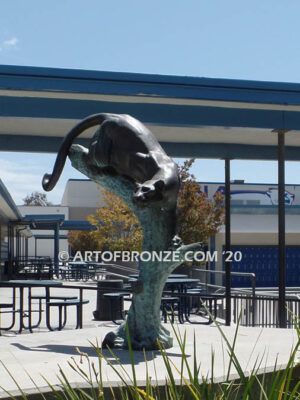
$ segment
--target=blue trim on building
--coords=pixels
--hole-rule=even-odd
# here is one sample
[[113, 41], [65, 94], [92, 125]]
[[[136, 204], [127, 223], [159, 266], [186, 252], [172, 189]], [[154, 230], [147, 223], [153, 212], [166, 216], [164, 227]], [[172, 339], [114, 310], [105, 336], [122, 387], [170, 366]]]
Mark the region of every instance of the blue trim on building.
[[[63, 137], [53, 137], [24, 135], [20, 135], [0, 134], [0, 151], [32, 152], [51, 153], [57, 153], [58, 150], [63, 140]], [[90, 139], [76, 139], [76, 143], [80, 144], [86, 147], [89, 147]]]
[[[222, 159], [226, 158], [235, 159], [255, 160], [259, 159], [264, 160], [277, 160], [277, 146], [266, 146], [246, 145], [226, 143], [188, 143], [160, 142], [160, 143], [169, 156], [180, 158], [211, 158]], [[63, 138], [59, 137], [29, 136], [31, 135], [0, 135], [0, 151], [10, 151], [52, 153], [57, 153], [62, 142]], [[295, 160], [300, 160], [300, 147], [286, 146], [286, 160], [290, 161]], [[86, 147], [89, 147], [90, 139], [76, 139], [76, 142]]]
[[[275, 187], [279, 185], [276, 183], [257, 183], [253, 182], [235, 183], [231, 182], [231, 186], [238, 185], [243, 185], [247, 186], [256, 185], [267, 186], [271, 186]], [[212, 182], [204, 181], [206, 182], [201, 181], [197, 182], [202, 185], [209, 185], [213, 184], [220, 185], [224, 185], [224, 182]], [[300, 184], [293, 184], [287, 183], [286, 182], [285, 187], [290, 186], [295, 187], [300, 186]]]
[[237, 127], [246, 127], [272, 129], [289, 129], [300, 130], [300, 112], [292, 111], [247, 109], [241, 108], [218, 107], [191, 105], [161, 104], [153, 103], [129, 102], [68, 99], [31, 97], [0, 96], [0, 116], [7, 117], [43, 118], [66, 119], [82, 119], [89, 115], [100, 112], [106, 112], [124, 114], [129, 114], [146, 123], [169, 126], [193, 127], [202, 126]]
[[66, 217], [62, 214], [35, 214], [31, 215], [25, 215], [23, 220], [27, 222], [27, 220], [30, 224], [31, 229], [44, 230], [53, 230], [57, 231], [57, 226], [62, 224], [65, 218]]
[[46, 229], [56, 229], [57, 224], [59, 224], [59, 230], [96, 230], [96, 227], [85, 220], [65, 220], [65, 214], [30, 214], [24, 216], [23, 219], [25, 221], [31, 223], [32, 229], [37, 229], [37, 230], [41, 229], [45, 230]]
[[[15, 117], [65, 119], [80, 119], [97, 112], [129, 113], [145, 123], [161, 126], [199, 127], [208, 126], [251, 128], [300, 130], [300, 112], [275, 110], [238, 108], [175, 104], [141, 103], [140, 98], [149, 96], [155, 99], [164, 98], [195, 99], [232, 102], [244, 102], [287, 105], [300, 105], [300, 84], [217, 79], [107, 72], [16, 66], [0, 66], [0, 90], [15, 90], [24, 91], [24, 96], [0, 96], [0, 117]], [[190, 157], [277, 160], [277, 146], [244, 145], [227, 143], [160, 143], [171, 157]], [[57, 152], [62, 139], [57, 137], [43, 137], [42, 126], [40, 136], [0, 134], [0, 151], [10, 151]], [[84, 94], [89, 93], [131, 96], [136, 96], [136, 102], [87, 100], [41, 97], [25, 97], [26, 91], [36, 91], [51, 92], [63, 92]], [[286, 147], [286, 160], [300, 160], [300, 150], [296, 147]], [[79, 139], [78, 143], [87, 146], [89, 140]]]
[[122, 114], [129, 114], [146, 123], [161, 125], [190, 127], [199, 126], [242, 127], [264, 128], [271, 129], [300, 129], [300, 113], [295, 111], [267, 110], [261, 110], [238, 108], [204, 106], [149, 103], [134, 102], [105, 101], [69, 99], [29, 97], [0, 96], [0, 116], [7, 117], [44, 118], [65, 119], [82, 119], [89, 115], [100, 112], [106, 112]]
[[44, 221], [49, 221], [47, 220], [54, 221], [62, 221], [65, 219], [65, 215], [63, 214], [29, 214], [24, 216], [25, 219], [29, 219], [39, 221], [39, 220]]
[[[250, 160], [277, 160], [278, 156], [278, 150], [277, 146], [266, 146], [248, 145], [225, 143], [188, 143], [160, 142], [165, 151], [172, 157], [185, 158], [208, 158], [223, 159], [227, 158], [231, 159]], [[286, 155], [285, 159], [289, 161], [296, 160], [300, 160], [300, 148], [298, 147], [286, 146], [285, 151], [286, 151]]]
[[[39, 235], [34, 235], [34, 238], [37, 239], [52, 239], [52, 240], [56, 237], [53, 235], [45, 235], [41, 234]], [[67, 239], [67, 235], [59, 235], [59, 239]]]
[[[231, 208], [236, 208], [234, 207], [241, 208], [258, 208], [273, 209], [277, 209], [278, 207], [279, 206], [275, 205], [257, 204], [231, 204]], [[297, 207], [300, 211], [300, 205], [296, 205], [292, 204], [290, 205], [286, 205], [286, 209], [293, 208], [293, 209], [297, 209]]]
[[[243, 204], [239, 205], [237, 204], [235, 205], [231, 204], [231, 213], [234, 214], [260, 215], [277, 215], [278, 213], [278, 206], [274, 205], [247, 205]], [[300, 215], [300, 206], [298, 205], [286, 205], [285, 210], [286, 215]]]
[[60, 227], [61, 230], [97, 230], [97, 227], [89, 223], [88, 221], [84, 220], [67, 220], [63, 222], [63, 223]]
[[21, 90], [33, 90], [81, 93], [94, 93], [120, 95], [145, 96], [215, 100], [278, 104], [300, 104], [300, 84], [291, 83], [263, 82], [243, 80], [218, 79], [163, 75], [128, 73], [80, 70], [2, 65], [0, 69], [0, 89]]
[[[243, 182], [245, 183], [231, 183], [231, 187], [233, 185], [246, 185], [244, 186], [250, 185], [248, 186], [255, 185], [268, 186], [272, 186], [276, 187], [277, 185], [277, 183], [257, 183], [253, 182], [249, 183], [247, 182]], [[213, 184], [220, 185], [224, 185], [224, 182], [206, 181], [198, 181], [198, 183], [202, 185], [206, 184], [208, 185]], [[70, 181], [92, 181], [89, 179], [83, 179], [75, 178], [71, 178], [67, 180]], [[295, 187], [300, 186], [300, 184], [287, 184], [284, 186], [291, 186]]]

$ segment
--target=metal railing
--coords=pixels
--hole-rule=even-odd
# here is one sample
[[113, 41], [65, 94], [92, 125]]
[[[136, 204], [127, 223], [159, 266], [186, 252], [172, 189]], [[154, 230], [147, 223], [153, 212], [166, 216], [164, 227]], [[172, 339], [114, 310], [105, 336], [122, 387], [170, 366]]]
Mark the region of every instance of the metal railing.
[[[279, 327], [278, 303], [279, 301], [278, 296], [266, 295], [258, 295], [254, 298], [250, 296], [238, 294], [239, 295], [232, 295], [233, 311], [233, 322], [237, 322], [240, 315], [241, 317], [240, 324], [244, 326], [275, 327]], [[296, 317], [297, 322], [299, 325], [300, 317], [300, 299], [296, 296], [292, 296], [286, 295], [287, 321], [287, 327], [290, 328], [294, 327], [294, 318]]]
[[13, 273], [14, 277], [22, 277], [26, 279], [52, 279], [54, 269], [53, 266], [53, 260], [49, 257], [19, 257], [13, 259], [12, 263]]
[[[255, 297], [256, 291], [256, 277], [255, 273], [239, 272], [231, 272], [230, 275], [233, 276], [241, 276], [243, 277], [250, 278], [252, 291], [252, 296]], [[193, 268], [193, 271], [196, 271], [207, 274], [206, 275], [207, 278], [208, 274], [217, 275], [217, 274], [225, 276], [225, 271], [221, 271], [209, 270], [197, 268]], [[206, 278], [205, 282], [208, 286], [212, 284], [208, 284], [207, 280]], [[223, 287], [224, 289], [225, 291], [225, 287]]]
[[[251, 283], [251, 288], [234, 288], [231, 292], [231, 298], [233, 322], [237, 324], [240, 315], [240, 324], [244, 326], [275, 327], [279, 327], [278, 288], [256, 288], [256, 278], [255, 273], [231, 272], [231, 275], [250, 277]], [[300, 288], [286, 288], [287, 325], [288, 329], [294, 327], [294, 318], [298, 319], [298, 325], [300, 320]], [[224, 286], [214, 285], [207, 283], [207, 278], [205, 283], [200, 283], [200, 286], [204, 287], [211, 292], [215, 290], [217, 294], [225, 290]], [[225, 275], [225, 271], [216, 271], [204, 270], [197, 268], [192, 268], [194, 270], [208, 274], [216, 274]], [[225, 302], [222, 301], [219, 307], [219, 316], [224, 319]]]

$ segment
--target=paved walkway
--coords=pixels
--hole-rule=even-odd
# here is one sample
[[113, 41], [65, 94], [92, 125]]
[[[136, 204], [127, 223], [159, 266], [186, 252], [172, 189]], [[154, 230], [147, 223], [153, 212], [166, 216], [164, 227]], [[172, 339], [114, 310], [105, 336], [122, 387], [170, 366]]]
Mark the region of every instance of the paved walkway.
[[[100, 343], [107, 332], [116, 328], [110, 323], [103, 323], [96, 328], [87, 328], [80, 330], [66, 330], [59, 332], [44, 332], [0, 338], [0, 357], [3, 364], [0, 368], [0, 385], [11, 392], [16, 390], [15, 384], [3, 366], [9, 370], [23, 389], [30, 392], [34, 387], [30, 376], [40, 388], [46, 386], [43, 376], [53, 384], [59, 383], [58, 374], [60, 365], [72, 383], [76, 384], [83, 381], [71, 368], [68, 364], [72, 356], [80, 363], [80, 355], [76, 352], [76, 348], [88, 354], [92, 360], [96, 361], [96, 353], [89, 343]], [[292, 347], [296, 340], [295, 331], [291, 330], [247, 328], [240, 327], [236, 347], [236, 353], [244, 371], [251, 370], [258, 356], [264, 358], [262, 366], [273, 367], [276, 359], [279, 365], [287, 362]], [[178, 327], [182, 335], [186, 329], [187, 335], [186, 353], [191, 366], [193, 363], [193, 337], [195, 331], [197, 340], [197, 358], [201, 365], [201, 375], [210, 371], [212, 350], [215, 354], [215, 377], [221, 378], [225, 375], [228, 358], [226, 354], [226, 346], [215, 326], [191, 325], [186, 324]], [[155, 380], [155, 365], [159, 381], [163, 382], [166, 375], [163, 360], [158, 351], [153, 352], [147, 352], [149, 375]], [[138, 381], [143, 382], [145, 378], [145, 362], [142, 352], [134, 352], [135, 367]], [[106, 383], [113, 385], [120, 380], [111, 367], [104, 360], [103, 378]], [[178, 344], [174, 339], [174, 347], [166, 352], [171, 359], [180, 369], [181, 353]], [[116, 349], [115, 354], [131, 375], [130, 361], [128, 351]], [[234, 332], [234, 327], [222, 327], [225, 333], [232, 342]], [[105, 349], [104, 354], [116, 365], [112, 357]], [[87, 370], [87, 364], [85, 360], [80, 366]], [[5, 396], [0, 389], [0, 398]]]
[[[32, 334], [25, 332], [20, 335], [13, 332], [6, 332], [0, 339], [0, 385], [7, 390], [16, 391], [16, 385], [3, 366], [8, 369], [23, 389], [29, 392], [35, 389], [31, 377], [39, 387], [47, 387], [42, 375], [53, 384], [59, 384], [58, 374], [60, 365], [72, 383], [82, 383], [82, 379], [71, 368], [68, 364], [72, 356], [79, 363], [81, 356], [76, 352], [76, 347], [88, 354], [93, 361], [97, 360], [96, 353], [89, 343], [100, 343], [108, 332], [115, 329], [116, 325], [110, 322], [92, 321], [92, 312], [95, 308], [96, 300], [96, 291], [87, 291], [84, 297], [90, 299], [90, 304], [84, 308], [84, 329], [80, 330], [72, 329], [74, 315], [70, 314], [69, 327], [60, 332], [49, 332], [43, 325]], [[250, 371], [258, 357], [263, 357], [262, 366], [273, 367], [277, 358], [277, 364], [286, 364], [291, 350], [297, 339], [295, 330], [248, 328], [240, 327], [236, 347], [236, 353], [244, 371]], [[176, 327], [182, 335], [186, 330], [187, 336], [186, 353], [191, 366], [193, 363], [193, 338], [195, 333], [197, 344], [196, 348], [198, 361], [201, 365], [201, 375], [205, 375], [210, 371], [212, 350], [215, 354], [215, 376], [221, 379], [227, 371], [228, 357], [226, 353], [226, 346], [218, 330], [215, 326], [183, 324]], [[158, 380], [163, 382], [166, 374], [162, 357], [156, 350], [155, 352], [147, 352], [149, 374], [155, 381], [155, 368], [158, 374]], [[135, 367], [138, 381], [143, 382], [145, 378], [145, 362], [142, 352], [134, 352]], [[104, 360], [103, 365], [103, 379], [109, 385], [121, 380], [109, 365]], [[174, 347], [166, 352], [171, 359], [180, 369], [181, 355], [179, 346], [174, 338]], [[130, 375], [131, 374], [130, 361], [128, 351], [116, 349], [115, 353]], [[235, 327], [228, 327], [222, 326], [223, 331], [232, 343]], [[1, 289], [0, 301], [10, 293]], [[104, 354], [116, 365], [111, 355], [105, 349]], [[0, 388], [0, 398], [7, 396]], [[87, 371], [86, 360], [81, 366]], [[164, 325], [171, 331], [169, 324]]]

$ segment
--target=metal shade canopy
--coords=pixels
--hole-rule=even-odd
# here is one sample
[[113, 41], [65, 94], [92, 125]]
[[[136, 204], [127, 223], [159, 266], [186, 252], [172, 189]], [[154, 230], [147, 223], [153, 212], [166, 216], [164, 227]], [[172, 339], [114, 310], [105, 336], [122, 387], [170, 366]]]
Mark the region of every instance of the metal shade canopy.
[[[88, 115], [100, 112], [125, 113], [132, 115], [147, 125], [153, 132], [168, 154], [173, 157], [189, 157], [247, 159], [277, 159], [277, 135], [271, 131], [281, 129], [288, 130], [285, 136], [286, 160], [300, 160], [300, 84], [216, 79], [91, 71], [28, 67], [0, 66], [0, 150], [19, 151], [56, 152], [61, 142], [61, 138], [80, 120]], [[78, 142], [87, 145], [87, 139], [93, 135], [95, 127], [84, 133]]]

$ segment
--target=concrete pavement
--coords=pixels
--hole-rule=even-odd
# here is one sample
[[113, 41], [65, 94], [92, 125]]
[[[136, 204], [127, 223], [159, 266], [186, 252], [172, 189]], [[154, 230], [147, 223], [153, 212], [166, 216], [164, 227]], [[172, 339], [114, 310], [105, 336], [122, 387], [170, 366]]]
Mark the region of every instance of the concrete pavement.
[[[0, 386], [15, 393], [17, 386], [5, 368], [7, 368], [25, 392], [31, 392], [35, 390], [32, 380], [41, 388], [46, 388], [46, 382], [43, 376], [53, 384], [59, 384], [59, 365], [74, 385], [82, 384], [83, 380], [67, 363], [74, 357], [78, 363], [82, 357], [77, 353], [76, 348], [89, 355], [91, 361], [97, 361], [97, 355], [90, 343], [101, 343], [105, 335], [110, 331], [116, 329], [116, 325], [110, 322], [93, 321], [92, 311], [96, 308], [96, 291], [86, 291], [83, 297], [89, 299], [90, 303], [84, 307], [84, 329], [80, 330], [73, 329], [75, 322], [75, 309], [70, 311], [67, 327], [63, 331], [49, 332], [43, 323], [32, 334], [25, 330], [21, 335], [13, 331], [4, 332], [0, 339]], [[276, 360], [278, 365], [284, 365], [288, 360], [291, 350], [297, 341], [296, 331], [289, 329], [256, 328], [240, 327], [238, 334], [236, 346], [236, 353], [244, 371], [250, 371], [253, 367], [257, 358], [262, 359], [261, 367], [273, 368]], [[183, 325], [177, 325], [176, 329], [183, 335], [186, 331], [187, 339], [186, 352], [190, 365], [193, 366], [193, 339], [195, 333], [197, 359], [201, 366], [201, 375], [210, 374], [212, 351], [215, 355], [214, 377], [222, 380], [227, 371], [228, 357], [225, 343], [215, 325], [192, 325], [187, 323]], [[166, 374], [163, 359], [158, 351], [146, 352], [149, 374], [155, 381], [155, 369], [157, 372], [157, 380], [163, 384]], [[142, 352], [134, 352], [134, 357], [137, 379], [142, 383], [145, 379], [146, 364]], [[103, 381], [108, 385], [120, 384], [121, 380], [108, 363], [103, 360]], [[175, 365], [180, 368], [181, 356], [179, 345], [174, 337], [174, 348], [167, 350], [167, 354]], [[128, 372], [131, 376], [130, 358], [127, 350], [116, 350], [115, 354]], [[222, 330], [232, 344], [235, 327], [222, 326]], [[10, 290], [1, 288], [0, 301], [8, 301], [11, 294]], [[105, 349], [104, 354], [117, 366], [112, 356]], [[87, 371], [87, 362], [83, 356], [83, 363], [79, 365]], [[69, 294], [79, 294], [75, 289], [67, 289]], [[0, 388], [0, 399], [8, 396]], [[7, 324], [9, 316], [5, 316], [2, 320], [3, 325]], [[61, 289], [54, 289], [53, 294], [57, 290], [59, 295]], [[170, 331], [172, 326], [165, 324]], [[174, 369], [176, 377], [180, 378]], [[55, 322], [55, 314], [52, 321]]]
[[[98, 327], [87, 328], [80, 330], [66, 330], [59, 332], [47, 332], [1, 337], [0, 342], [0, 358], [3, 365], [0, 365], [0, 385], [7, 390], [14, 391], [18, 388], [3, 366], [8, 369], [25, 391], [32, 391], [34, 387], [31, 377], [40, 388], [47, 386], [42, 375], [53, 384], [59, 384], [58, 374], [60, 366], [74, 385], [84, 381], [71, 368], [68, 364], [73, 356], [79, 363], [81, 356], [76, 352], [76, 348], [89, 355], [90, 359], [96, 362], [97, 358], [96, 354], [90, 343], [100, 343], [106, 334], [116, 326], [110, 323], [98, 323]], [[241, 327], [239, 329], [236, 347], [236, 353], [244, 371], [250, 371], [254, 364], [257, 357], [262, 358], [261, 367], [273, 367], [276, 360], [278, 365], [286, 363], [292, 348], [296, 341], [296, 335], [294, 330], [249, 328]], [[186, 330], [187, 338], [186, 354], [191, 366], [193, 362], [193, 342], [194, 332], [197, 340], [196, 350], [198, 362], [201, 363], [201, 375], [205, 375], [210, 372], [212, 350], [215, 355], [215, 377], [221, 379], [227, 373], [228, 358], [225, 344], [215, 326], [185, 324], [177, 327], [182, 335]], [[158, 351], [146, 353], [148, 363], [149, 375], [155, 380], [155, 367], [158, 374], [158, 381], [163, 382], [166, 375], [163, 359]], [[137, 379], [142, 383], [145, 379], [146, 367], [143, 354], [135, 351], [134, 357]], [[120, 379], [106, 361], [103, 361], [103, 378], [106, 383], [110, 384], [121, 383]], [[171, 359], [180, 369], [181, 355], [179, 346], [174, 338], [174, 347], [166, 352]], [[130, 360], [128, 350], [115, 350], [116, 355], [125, 367], [127, 372], [131, 375]], [[234, 327], [222, 327], [228, 339], [232, 342], [234, 334]], [[104, 353], [116, 366], [116, 363], [106, 349]], [[83, 357], [83, 363], [79, 365], [87, 371], [87, 361]], [[0, 398], [7, 397], [0, 390]]]

